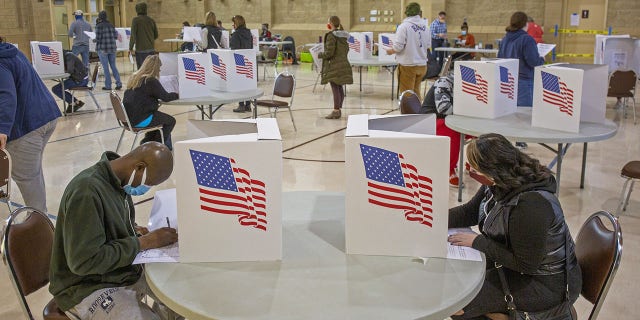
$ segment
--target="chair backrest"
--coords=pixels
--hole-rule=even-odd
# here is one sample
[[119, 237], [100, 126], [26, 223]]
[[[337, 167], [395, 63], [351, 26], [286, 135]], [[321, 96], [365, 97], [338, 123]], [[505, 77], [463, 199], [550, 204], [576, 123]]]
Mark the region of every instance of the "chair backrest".
[[121, 99], [114, 91], [110, 92], [110, 97], [111, 103], [117, 119], [119, 125], [127, 130], [134, 131], [130, 123], [124, 106]]
[[632, 97], [635, 93], [635, 88], [637, 80], [637, 74], [632, 70], [628, 70], [624, 71], [620, 70], [616, 70], [610, 75], [609, 80], [609, 85], [608, 92], [607, 96], [612, 97]]
[[96, 63], [93, 70], [91, 77], [91, 81], [89, 85], [87, 85], [93, 88], [96, 86], [97, 77], [98, 73], [99, 64]]
[[54, 233], [54, 227], [47, 215], [31, 207], [21, 207], [10, 214], [2, 238], [2, 245], [3, 259], [8, 268], [11, 279], [18, 294], [24, 311], [30, 319], [34, 319], [25, 297], [43, 287], [49, 283], [49, 272]]
[[277, 75], [274, 85], [273, 92], [273, 96], [283, 97], [288, 98], [293, 98], [295, 87], [295, 80], [294, 76], [285, 71]]
[[0, 198], [5, 198], [8, 202], [10, 201], [11, 175], [11, 159], [7, 151], [3, 149], [0, 149]]
[[273, 47], [268, 47], [267, 51], [266, 58], [270, 60], [274, 60], [277, 59], [278, 53], [278, 47], [276, 46], [271, 46]]
[[399, 102], [401, 114], [419, 114], [422, 105], [419, 98], [415, 92], [411, 90], [406, 90], [400, 94], [400, 102]]
[[[614, 216], [607, 212], [603, 211], [599, 211], [590, 216], [584, 223], [576, 237], [575, 252], [582, 271], [583, 283], [581, 295], [594, 305], [589, 319], [596, 319], [620, 263], [622, 250], [622, 234], [619, 222]], [[611, 229], [606, 225], [611, 223]]]

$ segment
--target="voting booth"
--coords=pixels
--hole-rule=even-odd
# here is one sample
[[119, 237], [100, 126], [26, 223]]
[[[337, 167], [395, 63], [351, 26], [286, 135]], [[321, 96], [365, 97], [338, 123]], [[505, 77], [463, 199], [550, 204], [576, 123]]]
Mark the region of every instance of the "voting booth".
[[48, 42], [30, 41], [32, 63], [34, 68], [39, 75], [45, 75], [62, 74], [65, 72], [63, 51], [61, 42]]
[[252, 47], [256, 52], [256, 53], [260, 51], [259, 42], [259, 33], [258, 29], [250, 29], [250, 30], [252, 37]]
[[605, 119], [606, 103], [606, 97], [608, 88], [607, 65], [579, 64], [558, 64], [535, 67], [532, 119], [532, 126], [577, 133], [581, 122], [603, 123]]
[[234, 92], [249, 90], [257, 88], [257, 67], [255, 50], [251, 49], [234, 50], [222, 49], [209, 49], [206, 54], [210, 67], [206, 70], [212, 79], [211, 88], [215, 90]]
[[359, 60], [370, 59], [372, 56], [373, 36], [373, 32], [350, 32], [347, 40], [349, 48], [348, 57], [349, 60]]
[[179, 94], [181, 99], [205, 96], [209, 95], [213, 84], [213, 76], [207, 71], [211, 69], [211, 63], [206, 53], [185, 53], [177, 55]]
[[389, 55], [386, 51], [387, 49], [391, 49], [396, 39], [395, 33], [380, 33], [378, 36], [378, 59], [381, 61], [388, 61], [392, 62], [395, 61], [395, 54]]
[[517, 107], [518, 85], [518, 75], [519, 63], [517, 59], [491, 59], [480, 61], [456, 61], [454, 72], [454, 98], [453, 113], [459, 115], [491, 119], [514, 113]]
[[411, 115], [379, 116], [365, 115], [349, 115], [345, 141], [345, 167], [350, 168], [346, 177], [346, 211], [345, 224], [346, 254], [434, 257], [446, 257], [448, 220], [448, 207], [449, 137], [435, 136], [436, 115]]
[[282, 143], [276, 120], [271, 118], [260, 118], [248, 120], [220, 121], [189, 120], [187, 124], [188, 140], [175, 143], [175, 162], [178, 215], [180, 262], [210, 262], [278, 260], [282, 259]]
[[222, 30], [221, 33], [221, 39], [220, 44], [222, 48], [230, 49], [230, 34], [228, 30]]

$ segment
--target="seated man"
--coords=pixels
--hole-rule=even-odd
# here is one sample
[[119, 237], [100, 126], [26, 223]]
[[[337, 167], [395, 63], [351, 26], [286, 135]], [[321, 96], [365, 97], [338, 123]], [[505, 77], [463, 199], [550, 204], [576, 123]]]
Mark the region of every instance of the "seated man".
[[53, 295], [60, 309], [73, 319], [159, 319], [158, 315], [141, 300], [149, 291], [142, 273], [142, 265], [131, 265], [138, 252], [148, 249], [162, 247], [176, 242], [178, 236], [175, 229], [164, 227], [151, 232], [135, 225], [135, 209], [130, 195], [142, 195], [152, 186], [162, 183], [170, 176], [173, 168], [173, 156], [167, 147], [157, 142], [148, 142], [122, 157], [112, 152], [105, 152], [99, 162], [75, 176], [66, 188], [62, 197], [56, 225], [51, 261], [49, 290]]
[[[65, 73], [67, 73], [71, 76], [64, 80], [64, 86], [65, 90], [70, 88], [84, 86], [88, 85], [88, 73], [83, 63], [76, 55], [69, 51], [64, 52], [64, 61]], [[69, 113], [74, 112], [81, 108], [84, 104], [84, 102], [77, 99], [73, 100], [73, 96], [68, 92], [64, 91], [64, 97], [63, 99], [62, 86], [59, 82], [51, 88], [52, 92], [57, 96], [66, 102], [67, 106], [65, 113]]]

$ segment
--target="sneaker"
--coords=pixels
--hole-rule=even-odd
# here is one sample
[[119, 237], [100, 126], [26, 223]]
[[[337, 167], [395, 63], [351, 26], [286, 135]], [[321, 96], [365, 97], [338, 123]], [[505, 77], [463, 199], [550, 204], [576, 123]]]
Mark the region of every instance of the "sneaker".
[[516, 142], [515, 144], [516, 148], [519, 148], [517, 149], [522, 150], [527, 149], [528, 146], [527, 143], [523, 142]]
[[233, 112], [240, 113], [246, 112], [250, 112], [252, 107], [248, 106], [241, 105], [237, 107], [239, 108], [233, 109]]
[[76, 111], [83, 107], [85, 103], [83, 101], [77, 100], [76, 99], [76, 103], [72, 105], [68, 105], [65, 111], [65, 113], [71, 113]]
[[115, 90], [119, 90], [118, 91], [122, 89], [122, 88], [121, 84], [120, 86], [116, 86], [115, 89]]
[[106, 91], [110, 91], [113, 89], [106, 87], [102, 87], [102, 90]]
[[334, 109], [329, 115], [324, 118], [329, 119], [340, 119], [341, 117], [341, 110], [339, 109]]
[[454, 173], [452, 173], [449, 178], [449, 183], [450, 187], [457, 188], [459, 187], [459, 177]]

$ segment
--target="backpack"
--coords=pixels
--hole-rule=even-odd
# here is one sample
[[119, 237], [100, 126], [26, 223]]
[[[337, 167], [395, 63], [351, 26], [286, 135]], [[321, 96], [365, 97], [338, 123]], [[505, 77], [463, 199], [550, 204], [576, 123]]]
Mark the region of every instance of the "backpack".
[[426, 73], [422, 79], [422, 81], [429, 79], [437, 78], [441, 71], [441, 67], [437, 60], [433, 57], [431, 56], [430, 51], [427, 54], [428, 59], [427, 62], [427, 69]]

